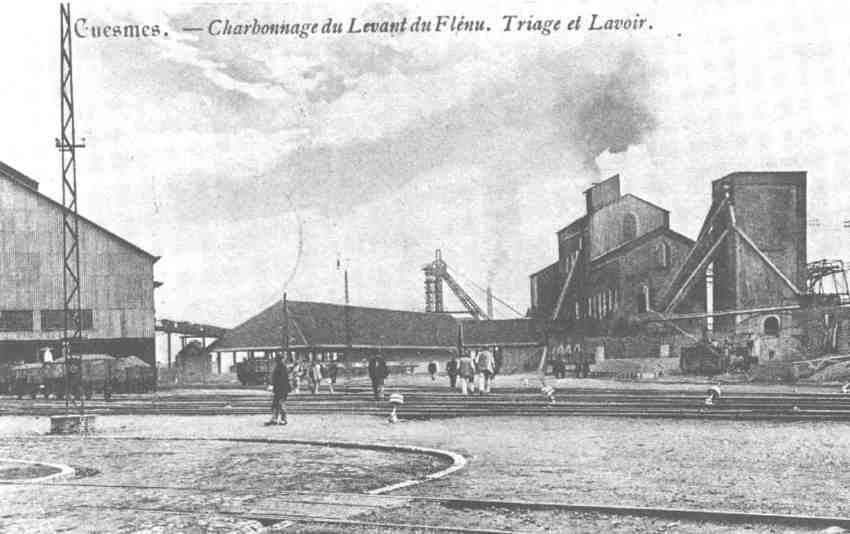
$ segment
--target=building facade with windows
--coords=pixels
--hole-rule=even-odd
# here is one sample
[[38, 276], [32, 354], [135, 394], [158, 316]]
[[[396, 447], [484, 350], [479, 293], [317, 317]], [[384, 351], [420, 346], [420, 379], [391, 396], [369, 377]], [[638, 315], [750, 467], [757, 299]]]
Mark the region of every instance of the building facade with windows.
[[[693, 245], [693, 241], [669, 228], [669, 211], [634, 195], [620, 193], [620, 175], [616, 175], [584, 191], [586, 214], [557, 232], [559, 260], [530, 276], [531, 300], [530, 316], [555, 320], [574, 330], [588, 334], [615, 333], [618, 324], [636, 314], [650, 313], [655, 309], [661, 294]], [[699, 300], [700, 296], [696, 294], [691, 297]]]
[[[38, 361], [48, 348], [56, 358], [61, 354], [64, 318], [62, 205], [39, 192], [37, 182], [0, 161], [0, 362]], [[117, 357], [135, 355], [154, 366], [154, 288], [153, 267], [158, 258], [100, 226], [81, 216], [79, 220], [81, 293], [83, 339], [77, 350], [83, 353], [109, 354]]]

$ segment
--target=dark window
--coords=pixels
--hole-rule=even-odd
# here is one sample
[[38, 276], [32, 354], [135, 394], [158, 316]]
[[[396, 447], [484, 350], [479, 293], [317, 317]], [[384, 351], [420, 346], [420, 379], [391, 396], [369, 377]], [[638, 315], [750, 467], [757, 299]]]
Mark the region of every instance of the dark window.
[[32, 331], [34, 327], [33, 314], [33, 310], [4, 310], [0, 312], [0, 331], [8, 332], [23, 331]]
[[[64, 310], [41, 310], [41, 329], [44, 331], [64, 330]], [[93, 328], [93, 318], [92, 309], [81, 310], [81, 322], [83, 330], [89, 330]]]
[[637, 219], [635, 215], [631, 213], [627, 213], [623, 218], [622, 229], [622, 237], [624, 242], [626, 242], [635, 239], [637, 232]]
[[670, 248], [668, 243], [662, 241], [658, 248], [658, 263], [661, 268], [669, 268], [670, 264]]
[[780, 325], [779, 318], [771, 316], [765, 319], [763, 326], [764, 330], [764, 334], [768, 336], [779, 336]]
[[648, 312], [650, 309], [650, 305], [651, 299], [650, 290], [649, 286], [645, 285], [641, 285], [641, 290], [636, 294], [637, 312], [642, 313]]

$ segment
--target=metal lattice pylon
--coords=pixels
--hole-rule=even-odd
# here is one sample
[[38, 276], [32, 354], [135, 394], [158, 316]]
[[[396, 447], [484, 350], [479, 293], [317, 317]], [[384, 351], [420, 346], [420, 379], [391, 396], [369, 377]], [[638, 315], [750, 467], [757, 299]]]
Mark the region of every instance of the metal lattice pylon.
[[81, 414], [84, 409], [84, 395], [82, 391], [82, 360], [80, 354], [74, 354], [76, 344], [82, 337], [82, 322], [80, 284], [80, 246], [77, 202], [76, 149], [85, 146], [76, 142], [74, 111], [74, 101], [72, 63], [72, 32], [70, 18], [70, 4], [60, 4], [60, 136], [56, 141], [56, 146], [61, 154], [62, 169], [63, 271], [63, 331], [62, 350], [65, 363], [66, 410], [69, 404], [69, 395], [73, 392], [79, 393]]

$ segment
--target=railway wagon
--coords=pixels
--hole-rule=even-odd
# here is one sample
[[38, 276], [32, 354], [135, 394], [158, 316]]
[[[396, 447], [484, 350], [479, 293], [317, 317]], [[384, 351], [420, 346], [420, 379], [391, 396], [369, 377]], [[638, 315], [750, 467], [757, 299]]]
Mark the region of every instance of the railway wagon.
[[27, 396], [35, 398], [40, 391], [44, 383], [45, 373], [43, 364], [39, 363], [24, 363], [10, 366], [8, 369], [9, 375], [10, 392], [20, 398]]
[[704, 344], [698, 344], [688, 347], [682, 347], [680, 359], [680, 367], [683, 373], [687, 374], [708, 375], [716, 375], [726, 372], [728, 365], [727, 359], [718, 350]]
[[[105, 398], [109, 399], [113, 393], [137, 393], [151, 391], [155, 386], [155, 373], [152, 367], [140, 359], [132, 356], [118, 359], [106, 354], [82, 354], [82, 386], [75, 396], [84, 395], [89, 399], [96, 393], [103, 393]], [[45, 398], [52, 396], [63, 398], [66, 393], [66, 365], [63, 357], [52, 362], [15, 364], [8, 368], [8, 374], [0, 380], [0, 384], [8, 382], [7, 392], [15, 395], [19, 398], [26, 396], [34, 398], [41, 393]], [[68, 371], [73, 383], [75, 374], [81, 372], [77, 369], [72, 368]]]

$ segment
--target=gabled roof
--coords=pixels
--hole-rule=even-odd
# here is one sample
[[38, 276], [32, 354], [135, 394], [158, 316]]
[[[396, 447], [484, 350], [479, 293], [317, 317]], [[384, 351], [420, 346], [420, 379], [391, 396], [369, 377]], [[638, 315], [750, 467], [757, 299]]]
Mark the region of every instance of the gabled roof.
[[[451, 315], [445, 314], [405, 311], [300, 301], [288, 301], [290, 345], [294, 347], [335, 347], [344, 348], [350, 342], [352, 347], [404, 347], [415, 348], [454, 347], [457, 341], [457, 322]], [[210, 347], [211, 351], [234, 350], [272, 349], [281, 347], [282, 341], [283, 306], [280, 300], [238, 326], [230, 330]]]
[[631, 193], [626, 193], [614, 202], [612, 204], [619, 202], [623, 200], [628, 197], [628, 198], [632, 198], [643, 203], [656, 209], [664, 212], [669, 214], [669, 210], [666, 209], [656, 204], [646, 200]]
[[[0, 178], [5, 179], [30, 194], [34, 195], [38, 198], [45, 201], [63, 211], [65, 206], [38, 191], [38, 182], [30, 178], [19, 171], [0, 161]], [[155, 262], [160, 258], [150, 253], [112, 232], [100, 225], [78, 214], [79, 219], [91, 225], [108, 236], [139, 253], [150, 258]]]
[[694, 246], [694, 241], [679, 233], [667, 227], [662, 226], [654, 229], [636, 238], [618, 246], [593, 259], [592, 264], [597, 266], [610, 260], [615, 257], [618, 257], [652, 240], [659, 236], [665, 236], [669, 238], [674, 239], [690, 247]]

